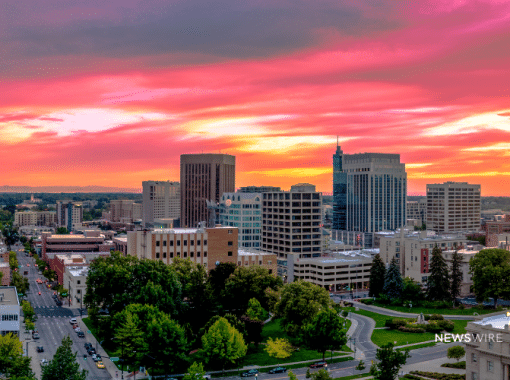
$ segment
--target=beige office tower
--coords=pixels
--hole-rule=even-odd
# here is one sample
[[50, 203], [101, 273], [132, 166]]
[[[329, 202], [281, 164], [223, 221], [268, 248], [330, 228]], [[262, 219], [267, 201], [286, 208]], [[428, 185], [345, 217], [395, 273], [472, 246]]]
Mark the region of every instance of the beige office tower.
[[209, 223], [212, 219], [211, 214], [214, 210], [208, 210], [207, 203], [214, 204], [219, 203], [221, 197], [224, 192], [235, 192], [235, 156], [224, 154], [183, 154], [180, 159], [181, 210], [180, 217], [181, 227], [195, 227], [201, 222]]
[[480, 191], [482, 187], [478, 184], [472, 184], [456, 182], [448, 182], [441, 184], [427, 184], [427, 220], [426, 225], [427, 229], [439, 232], [476, 232], [480, 230], [481, 204]]
[[180, 212], [180, 186], [179, 182], [165, 181], [142, 181], [143, 194], [142, 197], [143, 201], [142, 206], [142, 222], [144, 227], [151, 227], [155, 219], [175, 219], [179, 218]]

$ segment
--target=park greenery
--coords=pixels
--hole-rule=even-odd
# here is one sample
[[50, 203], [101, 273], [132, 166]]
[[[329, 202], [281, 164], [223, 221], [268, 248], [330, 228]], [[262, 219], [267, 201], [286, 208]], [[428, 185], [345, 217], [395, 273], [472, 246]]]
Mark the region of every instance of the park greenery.
[[79, 364], [76, 359], [77, 353], [72, 353], [72, 345], [73, 343], [70, 337], [65, 337], [52, 359], [45, 365], [41, 367], [42, 371], [41, 380], [86, 380], [88, 371], [79, 369]]
[[[238, 267], [229, 263], [221, 263], [208, 273], [204, 267], [188, 259], [174, 258], [170, 266], [158, 260], [144, 260], [114, 252], [110, 257], [100, 257], [91, 263], [87, 281], [87, 292], [84, 301], [89, 311], [89, 325], [109, 354], [123, 358], [122, 363], [131, 367], [142, 366], [149, 368], [153, 374], [184, 372], [192, 362], [200, 362], [209, 369], [227, 369], [247, 364], [246, 361], [278, 363], [282, 360], [309, 360], [324, 357], [326, 351], [340, 350], [346, 341], [343, 320], [333, 308], [328, 292], [322, 287], [301, 281], [283, 285], [281, 280], [262, 267]], [[265, 325], [270, 311], [274, 319]]]
[[30, 357], [23, 356], [23, 347], [17, 336], [10, 333], [0, 337], [0, 372], [8, 379], [14, 379], [35, 380], [35, 376], [32, 372], [30, 367], [31, 359]]
[[454, 346], [447, 349], [447, 357], [450, 359], [456, 359], [457, 361], [458, 362], [461, 358], [465, 356], [465, 348], [462, 346]]
[[393, 380], [397, 377], [399, 370], [406, 362], [410, 355], [408, 350], [401, 351], [395, 350], [392, 343], [388, 343], [377, 350], [376, 355], [377, 362], [370, 368], [370, 374], [377, 380]]

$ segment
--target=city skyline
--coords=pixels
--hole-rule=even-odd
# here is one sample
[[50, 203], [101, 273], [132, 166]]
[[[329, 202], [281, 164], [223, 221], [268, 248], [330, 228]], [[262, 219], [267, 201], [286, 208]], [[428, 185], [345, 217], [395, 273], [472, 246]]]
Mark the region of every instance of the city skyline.
[[408, 192], [425, 194], [425, 184], [453, 181], [481, 184], [482, 196], [507, 196], [510, 185], [510, 90], [505, 80], [510, 75], [510, 3], [502, 1], [419, 1], [411, 4], [391, 1], [343, 3], [333, 2], [304, 2], [284, 5], [270, 2], [242, 3], [226, 0], [209, 4], [198, 0], [169, 2], [128, 0], [120, 3], [77, 5], [53, 0], [43, 3], [25, 0], [6, 5], [0, 13], [0, 81], [0, 139], [3, 177], [0, 186], [75, 186], [141, 188], [142, 180], [178, 180], [180, 154], [224, 153], [236, 156], [236, 188], [250, 185], [289, 186], [303, 182], [315, 184], [319, 192], [332, 193], [332, 158], [338, 138], [345, 154], [369, 152], [399, 154], [408, 174]]

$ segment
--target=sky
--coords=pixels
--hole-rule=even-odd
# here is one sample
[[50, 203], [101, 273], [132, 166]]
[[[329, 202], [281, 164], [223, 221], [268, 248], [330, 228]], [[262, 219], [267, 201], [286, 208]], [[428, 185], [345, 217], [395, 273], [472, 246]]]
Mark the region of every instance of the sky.
[[247, 1], [229, 0], [114, 0], [108, 1], [21, 0], [0, 3], [0, 185], [21, 186], [106, 186], [139, 189], [143, 180], [179, 180], [179, 156], [188, 153], [228, 153], [236, 156], [236, 186], [269, 185], [287, 188], [302, 181], [317, 185], [317, 191], [332, 192], [332, 157], [338, 140], [345, 154], [369, 152], [399, 153], [407, 168], [409, 194], [425, 194], [425, 184], [455, 181], [481, 184], [482, 196], [510, 196], [510, 1], [418, 0], [314, 0]]

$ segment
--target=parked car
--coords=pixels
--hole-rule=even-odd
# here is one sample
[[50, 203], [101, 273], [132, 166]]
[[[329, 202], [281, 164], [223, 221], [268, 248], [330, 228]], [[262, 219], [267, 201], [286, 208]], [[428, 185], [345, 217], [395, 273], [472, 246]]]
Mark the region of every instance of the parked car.
[[39, 339], [40, 339], [39, 333], [37, 332], [36, 332], [32, 334], [32, 339], [36, 340]]
[[269, 371], [270, 374], [281, 373], [283, 373], [287, 371], [288, 370], [284, 367], [278, 367], [274, 368], [270, 370]]
[[77, 333], [78, 333], [82, 331], [79, 327], [78, 327], [73, 330]]
[[326, 366], [327, 364], [327, 362], [325, 361], [320, 361], [315, 363], [314, 363], [309, 366], [311, 368], [321, 368]]
[[77, 336], [80, 338], [85, 338], [85, 336], [84, 332], [81, 331], [77, 333]]
[[102, 361], [102, 359], [100, 355], [98, 354], [94, 354], [96, 355], [92, 355], [92, 358], [94, 362]]
[[96, 353], [96, 350], [92, 347], [88, 349], [87, 352], [89, 355], [92, 355]]
[[36, 349], [38, 353], [40, 353], [44, 352], [44, 350], [43, 346], [37, 346]]
[[45, 359], [41, 359], [41, 366], [44, 366], [48, 364], [48, 361]]
[[[70, 324], [72, 325], [77, 324], [77, 319], [75, 318], [71, 318], [70, 320]], [[53, 295], [54, 298], [58, 296], [54, 295]]]
[[105, 367], [104, 363], [101, 361], [100, 361], [96, 363], [97, 368], [102, 369], [106, 368]]
[[58, 300], [57, 299], [56, 304], [59, 308], [60, 307], [63, 305], [62, 301]]
[[241, 377], [249, 377], [254, 376], [260, 372], [256, 369], [251, 369], [253, 370], [250, 370], [241, 374]]
[[87, 342], [83, 344], [85, 345], [84, 346], [86, 350], [92, 347], [93, 347], [91, 343]]

